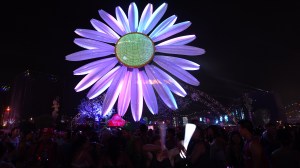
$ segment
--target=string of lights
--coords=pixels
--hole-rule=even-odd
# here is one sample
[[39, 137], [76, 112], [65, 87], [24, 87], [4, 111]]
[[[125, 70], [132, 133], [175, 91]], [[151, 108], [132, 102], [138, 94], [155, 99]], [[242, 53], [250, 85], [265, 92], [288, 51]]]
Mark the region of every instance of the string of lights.
[[184, 117], [193, 117], [199, 115], [205, 115], [209, 114], [217, 116], [226, 115], [233, 117], [229, 109], [224, 106], [218, 101], [210, 96], [206, 93], [191, 86], [186, 85], [182, 85], [185, 90], [189, 93], [188, 95], [184, 97], [180, 97], [176, 95], [173, 96], [177, 99], [176, 100], [178, 105], [178, 109], [174, 111], [171, 110], [165, 106], [163, 102], [159, 99], [158, 100], [159, 112], [157, 115], [153, 115], [148, 117], [149, 120], [156, 120], [161, 118]]

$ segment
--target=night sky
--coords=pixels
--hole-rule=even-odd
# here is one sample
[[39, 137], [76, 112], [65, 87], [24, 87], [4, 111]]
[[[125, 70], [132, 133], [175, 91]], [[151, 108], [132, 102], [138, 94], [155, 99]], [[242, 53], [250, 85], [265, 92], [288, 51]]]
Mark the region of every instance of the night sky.
[[[195, 34], [197, 38], [190, 45], [206, 49], [206, 54], [189, 58], [201, 65], [201, 70], [190, 72], [199, 79], [200, 83], [199, 89], [210, 94], [217, 99], [234, 96], [238, 96], [247, 90], [260, 91], [268, 91], [276, 93], [284, 104], [300, 100], [300, 44], [299, 40], [300, 24], [300, 5], [295, 1], [263, 1], [247, 3], [243, 1], [219, 1], [221, 2], [188, 0], [180, 1], [136, 1], [140, 15], [148, 2], [153, 4], [154, 10], [164, 2], [168, 3], [167, 11], [162, 20], [174, 14], [178, 17], [176, 22], [191, 21], [192, 25], [179, 35]], [[73, 32], [76, 28], [93, 29], [89, 19], [102, 20], [98, 14], [98, 10], [102, 9], [115, 16], [115, 7], [120, 5], [127, 14], [128, 7], [131, 1], [103, 0], [78, 1], [54, 0], [52, 1], [32, 1], [11, 2], [2, 14], [2, 40], [0, 82], [10, 84], [17, 75], [29, 69], [33, 71], [48, 74], [55, 74], [64, 84], [64, 94], [69, 95], [65, 99], [72, 103], [72, 96], [84, 97], [88, 89], [77, 94], [73, 89], [83, 76], [73, 76], [73, 70], [89, 62], [71, 62], [65, 60], [65, 56], [84, 49], [73, 43], [74, 38], [80, 37]]]

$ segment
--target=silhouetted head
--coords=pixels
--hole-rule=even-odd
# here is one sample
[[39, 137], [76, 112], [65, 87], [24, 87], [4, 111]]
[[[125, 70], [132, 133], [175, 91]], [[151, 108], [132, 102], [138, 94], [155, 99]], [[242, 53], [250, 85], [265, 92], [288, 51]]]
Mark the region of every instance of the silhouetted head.
[[244, 137], [245, 135], [251, 133], [249, 134], [253, 134], [254, 128], [253, 130], [253, 125], [251, 121], [246, 119], [242, 119], [244, 120], [240, 120], [238, 123], [239, 127], [239, 131], [242, 136]]

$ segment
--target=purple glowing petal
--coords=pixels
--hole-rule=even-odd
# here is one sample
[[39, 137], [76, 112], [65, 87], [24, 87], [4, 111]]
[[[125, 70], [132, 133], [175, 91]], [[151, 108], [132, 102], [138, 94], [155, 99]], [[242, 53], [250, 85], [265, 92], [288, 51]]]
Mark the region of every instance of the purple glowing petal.
[[109, 44], [98, 41], [93, 40], [84, 38], [75, 38], [74, 43], [81, 47], [82, 47], [86, 49], [102, 49], [102, 51], [110, 51], [114, 50], [114, 46], [110, 45]]
[[156, 25], [163, 16], [165, 13], [167, 9], [168, 5], [167, 3], [164, 3], [156, 9], [149, 19], [145, 25], [143, 33], [148, 34]]
[[171, 39], [160, 43], [155, 46], [173, 45], [183, 45], [187, 44], [191, 42], [195, 39], [196, 39], [196, 36], [194, 35], [185, 35], [187, 36], [182, 36]]
[[117, 57], [110, 57], [112, 58], [107, 58], [95, 61], [82, 66], [73, 71], [73, 74], [76, 75], [84, 75], [89, 73], [95, 69], [99, 67], [106, 67], [107, 65], [115, 63], [117, 61], [119, 61], [115, 58]]
[[125, 75], [124, 80], [123, 86], [118, 99], [118, 108], [117, 108], [119, 116], [124, 116], [129, 106], [129, 105], [131, 98], [131, 88], [132, 76], [132, 72], [128, 70], [127, 70]]
[[187, 21], [183, 22], [173, 25], [169, 27], [167, 27], [163, 30], [158, 33], [157, 32], [156, 38], [155, 36], [152, 40], [155, 42], [157, 42], [165, 39], [171, 36], [181, 32], [187, 29], [191, 24], [191, 22], [190, 21]]
[[173, 95], [168, 87], [163, 81], [162, 76], [161, 78], [159, 73], [154, 70], [154, 68], [149, 65], [146, 65], [145, 68], [147, 75], [148, 76], [151, 83], [163, 101], [170, 109], [175, 110], [177, 109], [177, 104], [175, 99]]
[[153, 12], [153, 5], [149, 3], [148, 3], [146, 7], [144, 9], [142, 13], [138, 27], [138, 32], [143, 33], [144, 27], [147, 22], [151, 16]]
[[98, 12], [101, 18], [116, 32], [120, 35], [122, 36], [126, 34], [126, 33], [123, 26], [121, 26], [123, 25], [119, 23], [121, 22], [119, 22], [111, 15], [105, 11], [103, 10], [99, 10]]
[[105, 75], [93, 85], [93, 86], [89, 91], [87, 95], [88, 98], [91, 99], [92, 99], [98, 96], [104, 92], [111, 84], [111, 83], [115, 76], [117, 71], [120, 67], [121, 66], [117, 66], [114, 68]]
[[200, 65], [196, 63], [189, 60], [188, 60], [181, 58], [168, 56], [160, 55], [155, 55], [156, 59], [157, 60], [161, 60], [165, 62], [171, 62], [176, 65], [185, 70], [198, 70], [200, 67]]
[[111, 84], [106, 93], [105, 99], [104, 99], [103, 103], [102, 114], [103, 116], [107, 115], [107, 114], [113, 107], [118, 97], [123, 86], [123, 81], [127, 68], [126, 66], [122, 66], [115, 76]]
[[105, 33], [113, 38], [113, 39], [118, 40], [120, 37], [117, 33], [113, 31], [110, 27], [100, 21], [95, 19], [91, 19], [91, 21], [90, 21], [92, 25], [97, 31]]
[[142, 85], [143, 90], [143, 94], [145, 102], [148, 107], [149, 111], [153, 114], [157, 114], [158, 112], [158, 106], [156, 96], [152, 86], [150, 83], [150, 81], [147, 76], [145, 72], [143, 71], [141, 71], [140, 73], [141, 75], [142, 81], [143, 87]]
[[185, 55], [190, 56], [194, 56], [201, 55], [205, 53], [205, 51], [204, 49], [192, 46], [182, 45], [183, 46], [177, 45], [166, 45], [162, 46], [156, 46], [155, 48], [157, 53], [158, 52], [170, 54]]
[[138, 26], [138, 15], [139, 17], [138, 9], [135, 3], [133, 2], [132, 2], [129, 7], [128, 12], [128, 18], [131, 32], [137, 32]]
[[163, 78], [164, 83], [166, 83], [170, 90], [174, 93], [178, 95], [178, 96], [185, 97], [187, 94], [183, 88], [182, 88], [180, 84], [169, 75], [165, 72], [159, 68], [155, 66], [153, 66], [154, 68]]
[[198, 80], [189, 73], [183, 69], [182, 69], [178, 66], [174, 64], [173, 63], [173, 62], [166, 61], [161, 59], [160, 60], [155, 57], [154, 57], [153, 61], [155, 62], [160, 66], [178, 78], [187, 83], [196, 86], [197, 86], [201, 83]]
[[115, 10], [117, 19], [121, 24], [122, 22], [122, 25], [124, 28], [127, 34], [128, 33], [130, 32], [129, 23], [127, 17], [122, 8], [118, 6]]
[[117, 63], [117, 61], [113, 62], [115, 63], [110, 64], [105, 67], [100, 67], [95, 69], [90, 73], [83, 78], [76, 86], [75, 88], [76, 92], [80, 92], [80, 91], [84, 90], [92, 85], [104, 75], [112, 69]]
[[75, 33], [83, 37], [95, 40], [104, 42], [109, 43], [116, 43], [117, 41], [117, 39], [111, 37], [111, 36], [104, 33], [93, 30], [83, 29], [77, 29], [76, 28]]
[[108, 56], [109, 55], [114, 54], [114, 50], [108, 51], [104, 51], [101, 49], [94, 49], [90, 50], [84, 50], [73, 53], [66, 56], [65, 59], [69, 61], [81, 61], [91, 59], [102, 57]]
[[151, 34], [149, 36], [151, 39], [155, 37], [159, 34], [161, 33], [159, 32], [171, 26], [176, 22], [177, 18], [175, 15], [173, 15], [171, 16], [165, 20], [155, 28]]
[[132, 72], [132, 76], [131, 91], [131, 110], [134, 121], [139, 121], [142, 115], [143, 105], [143, 92], [142, 83], [139, 71], [137, 68], [134, 68]]

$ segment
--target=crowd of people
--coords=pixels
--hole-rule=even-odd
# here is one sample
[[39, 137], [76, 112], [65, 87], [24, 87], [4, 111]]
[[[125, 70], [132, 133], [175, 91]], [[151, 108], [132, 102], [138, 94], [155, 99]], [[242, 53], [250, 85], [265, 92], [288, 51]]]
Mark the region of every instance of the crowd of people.
[[23, 130], [22, 127], [15, 127], [11, 129], [9, 133], [1, 132], [0, 139], [0, 168], [7, 168], [86, 168], [189, 168], [275, 168], [279, 167], [290, 168], [300, 168], [300, 130], [298, 126], [280, 125], [273, 123], [267, 123], [263, 129], [254, 128], [251, 121], [247, 120], [240, 120], [236, 126], [228, 128], [217, 125], [198, 125], [196, 121], [191, 121], [197, 126], [188, 145], [186, 150], [182, 143], [185, 137], [185, 126], [179, 126], [177, 127], [167, 126], [164, 137], [158, 125], [151, 129], [145, 124], [139, 124], [137, 128], [123, 127], [107, 128], [95, 129], [88, 126], [81, 126], [73, 130], [56, 130], [52, 128], [35, 129]]

